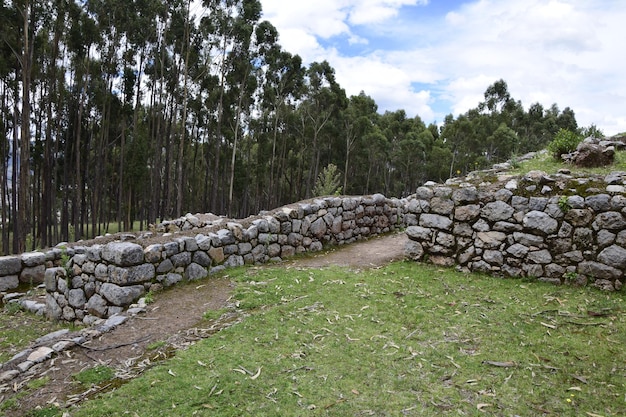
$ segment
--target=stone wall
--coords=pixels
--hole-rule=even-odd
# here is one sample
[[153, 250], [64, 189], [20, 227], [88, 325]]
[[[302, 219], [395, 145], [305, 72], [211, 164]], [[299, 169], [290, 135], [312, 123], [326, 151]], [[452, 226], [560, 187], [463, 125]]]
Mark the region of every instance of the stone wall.
[[550, 177], [542, 173], [534, 172], [522, 178], [501, 178], [499, 182], [478, 187], [466, 181], [451, 181], [445, 185], [432, 184], [418, 188], [416, 195], [409, 202], [405, 219], [410, 242], [407, 246], [407, 255], [416, 260], [426, 259], [440, 265], [455, 265], [464, 270], [514, 277], [531, 277], [555, 283], [591, 284], [605, 290], [621, 290], [626, 269], [626, 190], [624, 186], [626, 173], [613, 173], [605, 177], [575, 178], [566, 173]]
[[176, 223], [180, 233], [161, 235], [157, 242], [152, 239], [139, 239], [135, 241], [117, 241], [73, 248], [74, 253], [67, 267], [52, 267], [45, 270], [46, 302], [46, 314], [52, 318], [91, 324], [100, 318], [107, 318], [123, 311], [148, 291], [170, 286], [182, 281], [198, 280], [224, 268], [280, 260], [298, 253], [321, 250], [324, 244], [342, 245], [404, 227], [404, 214], [405, 200], [389, 199], [378, 194], [364, 197], [328, 197], [287, 206], [270, 213], [241, 221], [214, 219], [203, 226], [197, 216], [189, 216], [170, 223]]
[[16, 256], [0, 256], [0, 292], [11, 290], [17, 288], [22, 284], [39, 284], [43, 283], [46, 269], [53, 266], [60, 261], [64, 251], [60, 246], [43, 252], [32, 252], [26, 253]]
[[[139, 236], [123, 234], [115, 241], [54, 248], [50, 250], [0, 258], [0, 292], [15, 288], [21, 283], [45, 283], [47, 294], [45, 313], [52, 318], [91, 324], [100, 318], [111, 317], [126, 309], [147, 292], [170, 286], [182, 281], [200, 279], [228, 267], [275, 261], [300, 253], [321, 250], [325, 244], [339, 245], [406, 227], [408, 237], [407, 256], [417, 261], [428, 260], [433, 263], [502, 276], [531, 277], [555, 283], [591, 284], [605, 290], [621, 290], [626, 265], [626, 173], [617, 172], [604, 177], [573, 177], [566, 173], [550, 177], [542, 173], [532, 172], [521, 178], [502, 173], [510, 167], [499, 168], [441, 184], [427, 183], [406, 199], [389, 199], [379, 194], [360, 197], [328, 197], [294, 204], [247, 219], [235, 221], [211, 215], [188, 216], [162, 224]], [[32, 311], [44, 311], [43, 306], [34, 306]]]

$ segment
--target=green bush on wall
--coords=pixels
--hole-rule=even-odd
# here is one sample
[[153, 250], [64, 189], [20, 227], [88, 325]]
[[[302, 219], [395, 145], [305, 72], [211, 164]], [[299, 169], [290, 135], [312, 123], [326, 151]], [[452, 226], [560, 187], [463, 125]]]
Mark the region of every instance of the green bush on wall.
[[574, 151], [577, 147], [580, 142], [582, 141], [583, 137], [576, 133], [565, 129], [560, 129], [552, 141], [548, 145], [548, 149], [551, 154], [555, 160], [560, 161], [561, 159], [561, 155]]

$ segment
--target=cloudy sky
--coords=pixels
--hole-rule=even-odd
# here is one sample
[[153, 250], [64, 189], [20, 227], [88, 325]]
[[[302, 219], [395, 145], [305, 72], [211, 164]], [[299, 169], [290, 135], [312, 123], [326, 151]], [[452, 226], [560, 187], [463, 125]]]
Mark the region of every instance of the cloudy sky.
[[441, 122], [447, 113], [457, 115], [477, 106], [488, 86], [499, 79], [505, 79], [513, 98], [521, 100], [525, 108], [538, 101], [547, 108], [556, 102], [561, 110], [568, 106], [574, 109], [579, 125], [586, 126], [594, 123], [608, 135], [626, 131], [626, 0], [261, 0], [265, 18], [278, 28], [283, 49], [303, 57], [305, 63], [326, 60], [335, 68], [338, 81], [350, 96], [363, 91], [376, 100], [380, 111], [405, 109], [410, 117], [418, 115], [426, 122]]

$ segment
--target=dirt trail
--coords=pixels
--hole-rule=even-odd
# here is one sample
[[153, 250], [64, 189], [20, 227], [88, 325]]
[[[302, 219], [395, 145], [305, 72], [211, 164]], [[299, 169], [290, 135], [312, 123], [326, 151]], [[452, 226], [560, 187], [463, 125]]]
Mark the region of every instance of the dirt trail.
[[[94, 393], [93, 389], [88, 392], [81, 392], [71, 376], [83, 370], [98, 365], [106, 365], [117, 370], [120, 375], [130, 378], [137, 374], [154, 362], [170, 356], [175, 349], [180, 349], [238, 320], [235, 314], [209, 326], [203, 315], [209, 310], [218, 310], [227, 306], [234, 285], [226, 278], [210, 279], [178, 286], [158, 294], [153, 302], [147, 306], [146, 312], [130, 318], [124, 323], [113, 330], [83, 345], [64, 352], [56, 358], [31, 368], [29, 372], [13, 381], [15, 387], [25, 386], [29, 381], [45, 376], [50, 380], [43, 386], [18, 399], [19, 408], [5, 411], [7, 417], [20, 416], [35, 408], [77, 402]], [[403, 257], [406, 234], [400, 233], [370, 239], [349, 245], [337, 247], [330, 251], [307, 257], [302, 257], [285, 261], [285, 267], [301, 267], [320, 268], [335, 265], [363, 269], [380, 266]], [[7, 400], [11, 395], [4, 394]]]

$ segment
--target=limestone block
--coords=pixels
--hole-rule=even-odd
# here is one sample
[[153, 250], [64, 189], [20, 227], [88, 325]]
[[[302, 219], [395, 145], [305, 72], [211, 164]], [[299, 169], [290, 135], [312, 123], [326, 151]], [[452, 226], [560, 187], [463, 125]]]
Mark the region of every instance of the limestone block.
[[180, 252], [180, 247], [178, 243], [179, 242], [168, 242], [163, 245], [167, 257], [170, 257]]
[[544, 197], [530, 197], [529, 200], [528, 206], [530, 211], [544, 211], [548, 203], [548, 199]]
[[476, 246], [485, 249], [498, 249], [505, 241], [507, 237], [505, 233], [493, 231], [491, 232], [479, 232], [477, 235]]
[[[211, 247], [211, 238], [207, 236], [202, 234], [199, 234], [194, 237], [198, 246], [198, 249], [204, 251], [208, 251]], [[253, 228], [254, 226], [250, 227]]]
[[474, 203], [478, 201], [478, 190], [474, 187], [465, 187], [455, 190], [452, 194], [452, 200], [458, 205], [464, 205], [468, 203]]
[[97, 244], [87, 248], [86, 253], [88, 260], [93, 262], [97, 262], [101, 261], [102, 257], [101, 258], [102, 252], [102, 245]]
[[138, 283], [150, 281], [156, 276], [156, 270], [154, 265], [149, 263], [126, 268], [121, 268], [113, 265], [109, 265], [108, 270], [108, 278], [107, 282], [113, 283], [119, 285], [130, 285]]
[[502, 201], [493, 201], [495, 202], [487, 203], [481, 210], [481, 216], [485, 219], [490, 222], [505, 221], [510, 220], [515, 210], [509, 205]]
[[432, 188], [430, 187], [424, 186], [420, 186], [422, 187], [418, 187], [415, 194], [417, 199], [425, 200], [429, 200], [434, 196], [434, 192]]
[[164, 287], [169, 287], [178, 283], [182, 281], [183, 280], [183, 276], [179, 274], [173, 273], [166, 273], [168, 274], [158, 276], [157, 279], [160, 283], [162, 283]]

